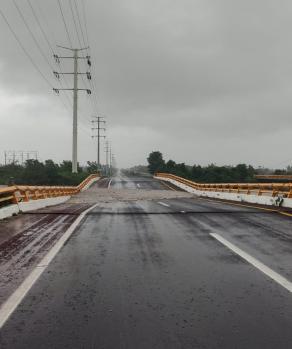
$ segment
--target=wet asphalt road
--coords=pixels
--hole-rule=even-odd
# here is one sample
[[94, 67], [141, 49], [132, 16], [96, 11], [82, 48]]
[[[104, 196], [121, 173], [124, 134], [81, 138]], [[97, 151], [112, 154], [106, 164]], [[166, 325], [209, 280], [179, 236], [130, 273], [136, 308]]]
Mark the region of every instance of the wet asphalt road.
[[[87, 215], [82, 223], [46, 270], [2, 329], [0, 339], [0, 348], [148, 348], [292, 348], [292, 294], [214, 239], [209, 233], [217, 233], [286, 278], [292, 281], [292, 218], [269, 212], [199, 199], [172, 199], [161, 201], [149, 201], [102, 203]], [[111, 187], [162, 189], [161, 184], [145, 178], [123, 179], [112, 179]]]

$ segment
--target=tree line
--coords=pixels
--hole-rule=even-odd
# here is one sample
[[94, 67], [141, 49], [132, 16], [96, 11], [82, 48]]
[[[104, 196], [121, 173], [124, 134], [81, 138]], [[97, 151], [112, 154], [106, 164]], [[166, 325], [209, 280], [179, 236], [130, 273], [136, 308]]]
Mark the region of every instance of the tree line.
[[77, 185], [89, 175], [89, 174], [97, 172], [97, 167], [95, 162], [87, 162], [87, 166], [83, 168], [78, 165], [78, 173], [74, 174], [72, 172], [72, 161], [64, 161], [59, 164], [54, 162], [53, 160], [47, 160], [43, 162], [33, 159], [28, 160], [22, 165], [14, 163], [6, 165], [0, 165], [0, 184], [5, 185], [17, 184], [30, 185], [66, 185], [70, 186]]
[[213, 164], [206, 166], [195, 165], [191, 166], [187, 165], [184, 163], [177, 163], [172, 160], [165, 161], [161, 152], [157, 151], [152, 151], [147, 158], [148, 162], [148, 169], [151, 174], [158, 172], [164, 172], [172, 174], [191, 180], [198, 182], [213, 183], [211, 182], [218, 183], [229, 182], [227, 183], [251, 182], [255, 181], [254, 175], [256, 174], [256, 170], [252, 166], [244, 164], [239, 164], [235, 166], [217, 166]]

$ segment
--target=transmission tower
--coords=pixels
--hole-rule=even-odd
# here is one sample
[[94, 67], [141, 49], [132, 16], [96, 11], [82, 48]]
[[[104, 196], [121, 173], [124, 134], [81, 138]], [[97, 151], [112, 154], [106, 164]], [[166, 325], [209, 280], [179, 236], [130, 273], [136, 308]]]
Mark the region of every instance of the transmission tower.
[[[97, 167], [99, 170], [101, 166], [100, 161], [100, 138], [105, 138], [106, 136], [100, 134], [100, 131], [105, 131], [106, 129], [105, 127], [101, 127], [101, 124], [105, 124], [106, 122], [102, 116], [94, 116], [94, 119], [91, 121], [93, 125], [92, 130], [97, 130], [97, 135], [93, 135], [92, 138], [97, 138]], [[93, 127], [96, 123], [97, 127]]]
[[69, 90], [73, 91], [73, 128], [72, 151], [72, 173], [77, 173], [77, 145], [78, 125], [77, 108], [78, 104], [78, 91], [82, 90], [86, 91], [90, 95], [92, 90], [88, 89], [78, 88], [78, 75], [86, 75], [88, 80], [91, 80], [91, 73], [88, 71], [84, 73], [78, 71], [78, 59], [86, 59], [89, 67], [91, 66], [90, 56], [78, 56], [79, 51], [87, 50], [89, 47], [83, 48], [70, 48], [61, 46], [57, 46], [59, 47], [73, 52], [73, 56], [63, 56], [53, 55], [57, 63], [60, 63], [60, 59], [74, 59], [74, 72], [61, 72], [53, 71], [54, 75], [59, 79], [61, 75], [69, 74], [70, 75], [74, 75], [74, 84], [73, 88], [52, 88], [58, 95], [60, 90]]
[[12, 164], [18, 164], [22, 165], [24, 164], [26, 160], [34, 159], [37, 160], [38, 158], [38, 151], [26, 151], [20, 150], [22, 151], [9, 150], [5, 150], [4, 153], [4, 163], [5, 165]]

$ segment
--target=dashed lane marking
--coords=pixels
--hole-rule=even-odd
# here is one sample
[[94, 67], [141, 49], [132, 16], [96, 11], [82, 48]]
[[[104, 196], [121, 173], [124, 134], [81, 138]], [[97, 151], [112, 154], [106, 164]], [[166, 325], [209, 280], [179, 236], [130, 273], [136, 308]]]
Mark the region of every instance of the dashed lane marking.
[[210, 233], [210, 235], [221, 243], [226, 247], [238, 255], [270, 278], [290, 292], [292, 292], [292, 283], [287, 279], [270, 268], [258, 260], [239, 248], [224, 238], [220, 235], [216, 233]]
[[159, 204], [166, 207], [170, 207], [171, 206], [163, 202], [158, 201], [160, 202], [157, 203]]

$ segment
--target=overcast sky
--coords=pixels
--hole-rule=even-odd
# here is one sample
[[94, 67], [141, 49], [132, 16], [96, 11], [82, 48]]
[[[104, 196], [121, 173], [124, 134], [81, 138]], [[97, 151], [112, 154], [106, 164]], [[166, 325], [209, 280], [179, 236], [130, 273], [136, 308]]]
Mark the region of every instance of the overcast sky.
[[[292, 2], [287, 0], [82, 0], [76, 0], [84, 33], [85, 29], [82, 2], [85, 6], [87, 27], [92, 58], [94, 83], [96, 89], [91, 99], [83, 92], [79, 92], [79, 159], [81, 163], [96, 160], [96, 142], [91, 139], [90, 120], [94, 113], [107, 116], [107, 135], [112, 144], [120, 168], [146, 163], [147, 155], [153, 150], [160, 150], [165, 158], [189, 164], [235, 164], [245, 162], [257, 166], [283, 167], [292, 163], [292, 39]], [[72, 109], [72, 92], [61, 92], [59, 97], [52, 92], [51, 87], [62, 87], [52, 74], [50, 65], [57, 71], [72, 71], [72, 61], [67, 60], [59, 66], [54, 62], [51, 51], [34, 16], [28, 0], [15, 0], [48, 62], [44, 58], [22, 20], [12, 0], [1, 0], [0, 7], [19, 39], [49, 83], [40, 75], [19, 45], [0, 15], [0, 33], [1, 43], [0, 66], [0, 158], [3, 162], [3, 150], [37, 150], [42, 160], [51, 158], [57, 161], [71, 158]], [[54, 50], [56, 44], [68, 46], [68, 39], [57, 0], [29, 0]], [[69, 1], [76, 16], [74, 0], [60, 0], [70, 37], [74, 46], [79, 46]], [[80, 62], [80, 71], [86, 71], [85, 61]], [[68, 52], [57, 49], [57, 53], [67, 56]], [[72, 79], [67, 77], [65, 84], [72, 85]], [[80, 88], [85, 85], [80, 78]]]

